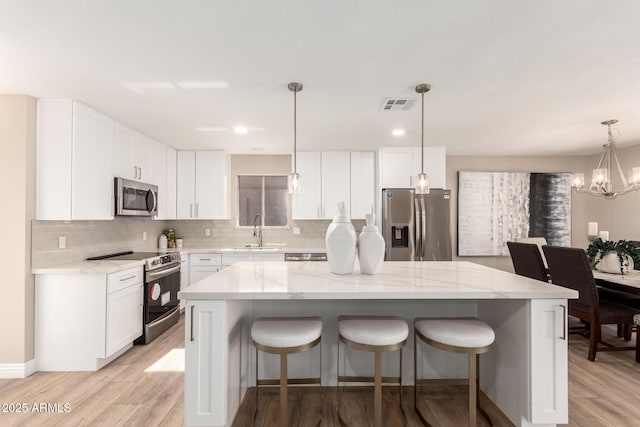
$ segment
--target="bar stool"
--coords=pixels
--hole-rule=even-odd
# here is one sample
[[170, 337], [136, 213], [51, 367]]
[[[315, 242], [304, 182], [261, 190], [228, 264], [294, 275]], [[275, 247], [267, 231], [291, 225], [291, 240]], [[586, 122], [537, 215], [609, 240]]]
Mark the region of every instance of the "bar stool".
[[[280, 385], [280, 426], [286, 427], [288, 423], [287, 384], [320, 384], [322, 368], [320, 364], [320, 376], [316, 378], [300, 378], [289, 380], [287, 376], [287, 361], [288, 355], [308, 350], [321, 343], [322, 321], [321, 317], [272, 317], [270, 318], [260, 318], [254, 321], [251, 330], [251, 335], [256, 351], [256, 411], [254, 415], [254, 424], [258, 406], [258, 388], [262, 385]], [[258, 350], [268, 353], [280, 355], [280, 378], [275, 380], [263, 379], [258, 379]]]
[[[408, 326], [405, 320], [399, 317], [385, 316], [339, 316], [338, 323], [339, 340], [338, 345], [338, 386], [343, 382], [374, 382], [374, 405], [375, 427], [382, 427], [382, 383], [396, 383], [400, 385], [400, 408], [402, 412], [402, 349], [408, 338]], [[375, 373], [374, 377], [340, 376], [340, 341], [348, 346], [361, 351], [374, 352], [374, 359]], [[395, 351], [400, 349], [399, 377], [382, 377], [381, 357], [383, 352]], [[340, 418], [339, 405], [338, 414]]]
[[480, 407], [478, 398], [479, 392], [479, 379], [478, 374], [479, 360], [478, 355], [487, 352], [495, 339], [495, 333], [490, 326], [476, 318], [415, 318], [414, 323], [414, 371], [415, 375], [414, 394], [414, 409], [419, 418], [424, 425], [429, 425], [417, 406], [417, 386], [427, 384], [429, 380], [425, 379], [419, 379], [417, 368], [417, 352], [418, 342], [417, 338], [434, 347], [445, 351], [468, 354], [469, 360], [469, 426], [475, 427], [477, 423], [476, 408], [486, 419], [492, 425], [490, 417]]

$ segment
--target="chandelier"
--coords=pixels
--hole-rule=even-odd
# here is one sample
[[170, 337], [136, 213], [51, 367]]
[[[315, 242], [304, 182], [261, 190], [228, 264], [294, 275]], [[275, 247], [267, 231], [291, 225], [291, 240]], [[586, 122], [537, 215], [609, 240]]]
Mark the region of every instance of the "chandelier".
[[[640, 167], [635, 167], [631, 169], [628, 182], [625, 177], [617, 157], [614, 139], [611, 130], [611, 125], [618, 123], [617, 119], [600, 122], [608, 127], [608, 140], [607, 144], [603, 145], [604, 151], [596, 168], [593, 172], [591, 186], [587, 189], [585, 188], [584, 173], [578, 173], [572, 175], [572, 185], [579, 192], [585, 192], [595, 195], [601, 195], [608, 198], [612, 198], [630, 191], [640, 189]], [[616, 167], [623, 189], [614, 191], [612, 179], [612, 166]]]

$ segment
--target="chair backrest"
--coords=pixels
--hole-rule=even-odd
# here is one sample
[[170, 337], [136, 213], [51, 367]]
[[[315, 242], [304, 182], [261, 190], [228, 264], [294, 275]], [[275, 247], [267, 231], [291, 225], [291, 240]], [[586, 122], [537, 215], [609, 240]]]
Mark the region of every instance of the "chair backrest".
[[542, 246], [548, 245], [547, 244], [546, 238], [542, 237], [518, 237], [513, 240], [519, 243], [528, 243], [537, 245], [541, 255], [543, 263], [545, 268], [549, 268], [547, 263], [542, 249]]
[[579, 291], [579, 296], [578, 300], [571, 300], [570, 304], [586, 311], [591, 307], [598, 307], [599, 303], [597, 288], [587, 256], [586, 251], [580, 248], [574, 248], [551, 246], [543, 246], [543, 250], [545, 254], [548, 264], [552, 283], [561, 286], [573, 289]]
[[547, 270], [544, 265], [540, 251], [537, 245], [532, 243], [528, 243], [506, 242], [511, 255], [515, 273], [519, 275], [546, 282], [548, 282], [548, 277]]

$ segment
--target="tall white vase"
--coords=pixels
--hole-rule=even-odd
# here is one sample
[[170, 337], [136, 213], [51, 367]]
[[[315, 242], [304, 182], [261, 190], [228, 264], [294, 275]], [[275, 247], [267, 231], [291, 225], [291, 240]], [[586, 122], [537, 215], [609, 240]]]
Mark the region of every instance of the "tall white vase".
[[345, 213], [344, 202], [338, 202], [337, 207], [338, 213], [334, 218], [327, 230], [326, 235], [327, 258], [330, 272], [337, 274], [350, 274], [353, 272], [356, 255], [356, 237], [355, 230], [350, 220]]
[[380, 233], [378, 227], [374, 225], [375, 219], [375, 214], [366, 214], [365, 216], [367, 225], [363, 227], [362, 231], [358, 238], [358, 255], [361, 273], [366, 274], [377, 274], [381, 271], [384, 260], [385, 250], [385, 243], [384, 239]]

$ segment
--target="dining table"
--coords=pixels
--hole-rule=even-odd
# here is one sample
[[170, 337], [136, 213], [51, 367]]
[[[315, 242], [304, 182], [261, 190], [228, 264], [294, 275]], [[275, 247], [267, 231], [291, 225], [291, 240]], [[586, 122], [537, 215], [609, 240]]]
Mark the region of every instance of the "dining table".
[[606, 288], [629, 293], [629, 294], [640, 295], [640, 270], [633, 270], [625, 274], [615, 274], [602, 272], [597, 270], [593, 270], [593, 275], [597, 285]]

